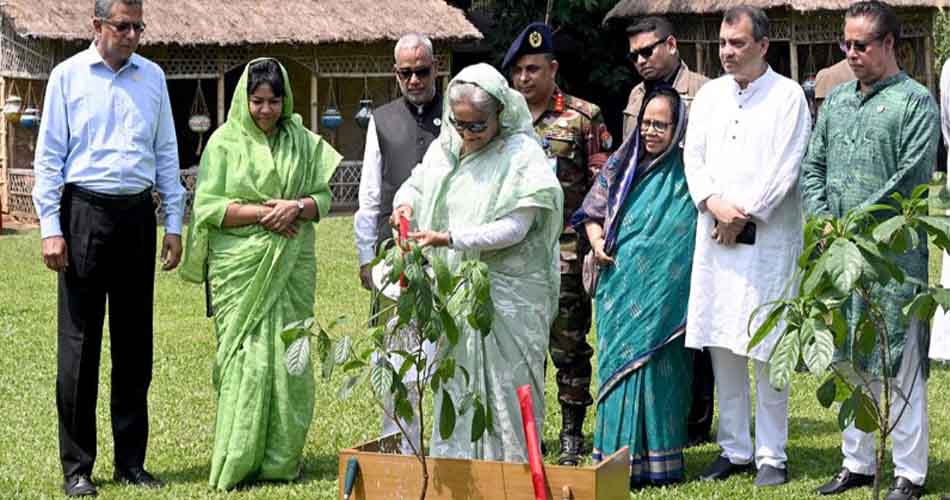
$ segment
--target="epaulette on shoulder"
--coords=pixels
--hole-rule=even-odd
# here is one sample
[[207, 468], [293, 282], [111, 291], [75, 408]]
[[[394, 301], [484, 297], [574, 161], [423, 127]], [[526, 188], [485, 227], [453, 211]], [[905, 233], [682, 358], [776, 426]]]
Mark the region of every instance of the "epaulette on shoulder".
[[585, 100], [566, 94], [564, 94], [565, 98], [564, 100], [565, 106], [580, 113], [588, 119], [592, 119], [600, 110], [596, 105]]

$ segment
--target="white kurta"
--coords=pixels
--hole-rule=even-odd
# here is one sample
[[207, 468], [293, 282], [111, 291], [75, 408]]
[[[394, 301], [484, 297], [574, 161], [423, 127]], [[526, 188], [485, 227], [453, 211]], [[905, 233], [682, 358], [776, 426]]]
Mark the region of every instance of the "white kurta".
[[[691, 195], [699, 210], [685, 341], [690, 348], [718, 347], [762, 361], [768, 361], [777, 334], [773, 334], [751, 352], [747, 352], [749, 317], [759, 305], [780, 298], [786, 290], [796, 291], [790, 284], [802, 246], [803, 218], [798, 184], [800, 164], [808, 142], [811, 122], [808, 106], [801, 86], [769, 69], [766, 73], [742, 90], [730, 74], [709, 82], [697, 94], [692, 105], [684, 152], [685, 171]], [[717, 243], [711, 236], [715, 219], [705, 208], [704, 200], [715, 194], [743, 209], [757, 226], [755, 245], [738, 244], [729, 248]], [[753, 332], [765, 316], [761, 313], [751, 327]]]
[[[943, 360], [950, 360], [950, 314], [939, 307], [935, 314], [933, 327], [931, 336], [929, 358]], [[944, 141], [950, 151], [950, 60], [944, 63], [940, 78], [941, 110], [941, 128]], [[950, 288], [950, 256], [945, 253], [943, 259], [941, 285], [946, 288]], [[948, 175], [946, 188], [950, 189], [950, 175]], [[950, 157], [947, 162], [950, 164]]]

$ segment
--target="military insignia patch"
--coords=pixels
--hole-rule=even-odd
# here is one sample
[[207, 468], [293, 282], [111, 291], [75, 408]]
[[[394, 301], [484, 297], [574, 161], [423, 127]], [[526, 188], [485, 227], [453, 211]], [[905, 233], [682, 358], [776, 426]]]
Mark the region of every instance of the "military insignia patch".
[[433, 119], [433, 124], [438, 127], [441, 126], [442, 122], [440, 118], [437, 117]]
[[542, 34], [537, 31], [533, 31], [529, 36], [529, 43], [532, 48], [536, 48], [540, 47], [543, 41]]

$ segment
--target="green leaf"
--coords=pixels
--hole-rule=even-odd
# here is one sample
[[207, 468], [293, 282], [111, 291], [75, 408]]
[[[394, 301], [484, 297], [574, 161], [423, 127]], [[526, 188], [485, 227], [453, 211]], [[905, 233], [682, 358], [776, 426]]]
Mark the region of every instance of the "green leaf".
[[810, 371], [817, 376], [823, 376], [831, 363], [835, 351], [834, 337], [829, 329], [823, 322], [814, 319], [810, 319], [805, 323], [810, 323], [814, 333], [813, 341], [806, 345], [803, 354], [804, 360]]
[[361, 359], [352, 359], [345, 363], [342, 368], [344, 372], [348, 372], [353, 370], [363, 368], [368, 364]]
[[902, 215], [896, 215], [877, 225], [872, 232], [874, 239], [879, 242], [890, 246], [895, 234], [904, 227], [905, 219]]
[[875, 402], [861, 390], [856, 390], [852, 395], [852, 406], [854, 410], [854, 424], [856, 428], [864, 432], [869, 433], [877, 431], [879, 426], [876, 418], [877, 410]]
[[836, 239], [827, 251], [826, 269], [834, 287], [843, 294], [847, 294], [852, 291], [861, 275], [862, 269], [870, 266], [866, 262], [864, 257], [856, 245], [851, 241], [844, 239]]
[[457, 410], [459, 416], [464, 415], [472, 408], [477, 395], [473, 392], [468, 392], [463, 395], [463, 399], [459, 402]]
[[916, 317], [922, 321], [928, 321], [932, 317], [936, 310], [937, 304], [931, 291], [918, 293], [911, 302], [904, 306], [902, 310], [904, 315], [908, 318]]
[[361, 376], [359, 375], [352, 375], [354, 376], [347, 377], [339, 389], [337, 394], [339, 399], [344, 400], [348, 399], [352, 394], [354, 388], [360, 380]]
[[393, 383], [393, 373], [386, 360], [381, 360], [372, 367], [370, 378], [370, 383], [377, 398], [383, 398], [391, 394], [391, 390]]
[[950, 311], [950, 290], [942, 287], [935, 287], [930, 289], [933, 299], [946, 311]]
[[860, 324], [858, 332], [858, 350], [860, 354], [868, 355], [872, 352], [876, 344], [876, 339], [877, 333], [876, 326], [872, 320], [866, 317]]
[[442, 396], [440, 409], [439, 428], [440, 435], [442, 439], [449, 439], [452, 435], [454, 431], [456, 419], [456, 411], [450, 395], [447, 391], [443, 390], [441, 391]]
[[922, 224], [928, 234], [939, 248], [946, 251], [950, 248], [950, 218], [933, 216], [922, 216], [917, 218]]
[[816, 391], [816, 396], [820, 404], [825, 408], [829, 408], [834, 403], [837, 386], [835, 380], [836, 375], [833, 374], [826, 378], [826, 379]]
[[838, 419], [839, 430], [844, 430], [850, 426], [854, 421], [855, 415], [854, 403], [852, 398], [848, 398], [841, 402], [838, 414]]
[[456, 281], [449, 270], [444, 260], [437, 256], [432, 256], [429, 261], [435, 274], [439, 292], [444, 296], [446, 296], [453, 291], [456, 285]]
[[471, 425], [471, 441], [474, 442], [480, 440], [484, 433], [486, 428], [486, 415], [485, 408], [481, 402], [477, 397], [474, 401], [474, 410]]
[[[748, 344], [747, 350], [750, 351], [765, 339], [772, 331], [779, 322], [788, 303], [782, 302], [777, 303], [772, 303], [773, 308], [768, 313], [765, 319], [756, 330]], [[758, 307], [750, 317], [747, 327], [747, 331], [751, 330], [752, 322], [758, 315]], [[763, 307], [770, 305], [766, 304]]]
[[447, 310], [443, 309], [439, 311], [439, 316], [442, 323], [443, 329], [448, 340], [450, 348], [457, 345], [460, 335], [458, 327], [455, 321], [448, 312]]
[[281, 339], [284, 346], [289, 346], [301, 338], [311, 335], [311, 332], [302, 328], [290, 328], [284, 330], [281, 334]]
[[336, 363], [334, 362], [332, 350], [332, 343], [326, 331], [321, 329], [317, 336], [317, 351], [321, 366], [321, 376], [325, 379], [330, 379]]
[[399, 297], [397, 310], [398, 314], [398, 324], [401, 326], [409, 323], [413, 315], [415, 303], [415, 294], [413, 288], [405, 288], [402, 289]]
[[785, 332], [774, 349], [770, 360], [769, 375], [770, 384], [777, 390], [783, 390], [788, 386], [791, 376], [797, 365], [799, 358], [800, 350], [799, 331], [789, 328]]
[[848, 332], [848, 325], [841, 310], [836, 308], [832, 310], [831, 330], [834, 336], [834, 344], [837, 348], [843, 346], [847, 338]]
[[415, 415], [411, 400], [405, 397], [400, 397], [395, 399], [395, 412], [398, 417], [409, 423], [413, 422], [415, 418]]
[[288, 373], [293, 376], [300, 376], [304, 373], [309, 362], [310, 352], [310, 343], [308, 337], [303, 337], [298, 339], [289, 345], [285, 353], [285, 363]]
[[334, 350], [334, 359], [337, 364], [341, 365], [345, 363], [349, 357], [352, 346], [352, 339], [348, 336], [339, 337]]
[[823, 287], [824, 279], [826, 275], [826, 267], [828, 256], [827, 251], [815, 262], [812, 267], [806, 269], [804, 278], [801, 285], [801, 295], [811, 295], [819, 293]]

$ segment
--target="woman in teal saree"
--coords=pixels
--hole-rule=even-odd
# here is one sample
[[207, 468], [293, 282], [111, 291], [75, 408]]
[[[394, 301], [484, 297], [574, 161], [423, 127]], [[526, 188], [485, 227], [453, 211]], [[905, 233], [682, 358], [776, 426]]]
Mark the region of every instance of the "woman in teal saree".
[[687, 418], [691, 403], [692, 356], [683, 345], [696, 216], [685, 179], [680, 143], [685, 131], [686, 110], [677, 93], [670, 88], [659, 88], [648, 95], [641, 110], [637, 129], [610, 159], [572, 222], [587, 231], [600, 272], [596, 288], [597, 350], [599, 383], [593, 457], [596, 462], [627, 445], [630, 449], [631, 489], [650, 484], [667, 484], [683, 480], [684, 465], [683, 450], [687, 442]]
[[255, 480], [293, 480], [300, 474], [301, 457], [314, 408], [314, 379], [310, 367], [299, 377], [288, 373], [284, 363], [284, 347], [280, 334], [286, 324], [313, 316], [316, 267], [314, 248], [314, 225], [328, 211], [331, 197], [328, 183], [341, 158], [327, 143], [304, 127], [300, 116], [293, 113], [293, 98], [286, 70], [271, 58], [249, 62], [236, 89], [226, 123], [213, 134], [201, 159], [182, 277], [187, 281], [210, 283], [217, 346], [213, 374], [218, 404], [209, 486], [225, 491], [243, 482]]

